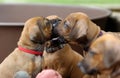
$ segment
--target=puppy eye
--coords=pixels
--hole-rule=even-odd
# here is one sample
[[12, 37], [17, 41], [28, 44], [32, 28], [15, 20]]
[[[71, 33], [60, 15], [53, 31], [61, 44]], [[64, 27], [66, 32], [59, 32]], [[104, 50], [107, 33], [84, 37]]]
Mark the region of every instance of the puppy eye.
[[46, 24], [46, 26], [49, 26], [51, 24], [50, 21], [47, 21]]
[[47, 27], [48, 26], [51, 24], [49, 20], [47, 19], [45, 19], [44, 23]]
[[67, 28], [65, 29], [70, 28], [67, 22], [65, 20], [64, 24], [64, 28]]
[[96, 55], [97, 54], [93, 51], [89, 51], [89, 55], [92, 56]]

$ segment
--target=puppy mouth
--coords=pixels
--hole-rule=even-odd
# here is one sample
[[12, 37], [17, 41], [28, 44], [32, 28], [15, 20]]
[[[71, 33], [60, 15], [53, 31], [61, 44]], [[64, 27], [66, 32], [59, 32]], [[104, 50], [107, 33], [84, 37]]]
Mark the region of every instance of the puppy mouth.
[[92, 69], [88, 71], [87, 70], [87, 74], [91, 75], [100, 74], [100, 72], [96, 69]]
[[57, 28], [58, 24], [62, 21], [58, 19], [59, 20], [54, 20], [50, 21], [52, 24], [52, 32], [51, 39], [54, 38], [59, 37], [57, 36], [61, 36], [60, 35], [57, 30]]
[[100, 72], [95, 68], [91, 68], [93, 69], [89, 68], [89, 65], [83, 62], [83, 61], [78, 64], [78, 65], [80, 69], [83, 73], [91, 75], [100, 74]]
[[52, 27], [52, 32], [51, 39], [54, 38], [61, 36], [60, 35], [56, 29], [56, 27]]
[[47, 46], [46, 47], [46, 51], [50, 53], [52, 53], [58, 50], [63, 48], [67, 42], [65, 41], [63, 37], [56, 37], [58, 38], [54, 38], [51, 40], [46, 44]]

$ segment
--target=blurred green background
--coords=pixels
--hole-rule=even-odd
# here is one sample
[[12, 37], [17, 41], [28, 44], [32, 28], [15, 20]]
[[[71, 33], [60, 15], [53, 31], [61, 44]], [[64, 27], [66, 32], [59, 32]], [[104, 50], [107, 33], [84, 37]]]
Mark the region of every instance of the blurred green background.
[[92, 4], [99, 5], [120, 5], [120, 0], [0, 0], [0, 3], [39, 3], [43, 4], [41, 3], [48, 4], [58, 4], [71, 5], [82, 5], [80, 4], [85, 5], [94, 5]]

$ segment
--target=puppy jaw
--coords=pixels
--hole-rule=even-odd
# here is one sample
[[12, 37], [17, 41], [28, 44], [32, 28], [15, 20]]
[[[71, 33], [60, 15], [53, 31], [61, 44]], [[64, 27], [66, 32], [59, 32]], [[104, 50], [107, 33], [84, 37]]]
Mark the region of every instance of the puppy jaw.
[[35, 17], [33, 18], [32, 18], [26, 21], [25, 24], [25, 25], [20, 38], [18, 44], [18, 45], [23, 46], [24, 46], [30, 49], [34, 49], [40, 47], [39, 45], [43, 45], [43, 44], [45, 41], [46, 40], [50, 38], [51, 34], [51, 27], [52, 27], [48, 20], [46, 18], [42, 17]]

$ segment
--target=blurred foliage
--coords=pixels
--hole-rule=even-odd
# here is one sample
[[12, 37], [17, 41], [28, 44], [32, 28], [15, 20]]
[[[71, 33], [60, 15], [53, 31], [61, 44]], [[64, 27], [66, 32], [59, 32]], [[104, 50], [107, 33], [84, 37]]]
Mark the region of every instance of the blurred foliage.
[[120, 4], [120, 0], [27, 0], [25, 1], [34, 2], [45, 2], [56, 3], [60, 3], [67, 4], [65, 3], [70, 4], [75, 4], [88, 3], [86, 4], [90, 3], [93, 3], [104, 4], [117, 3], [119, 2]]
[[54, 4], [68, 4], [73, 5], [86, 4], [119, 4], [120, 6], [120, 0], [0, 0], [1, 3], [41, 3]]

